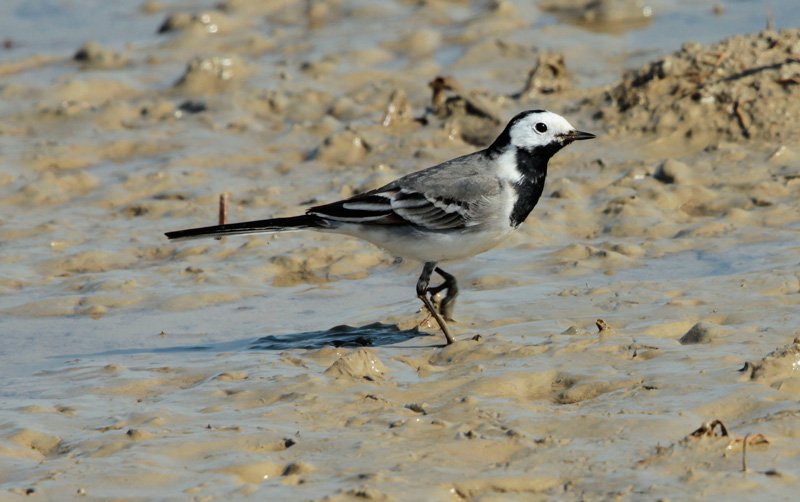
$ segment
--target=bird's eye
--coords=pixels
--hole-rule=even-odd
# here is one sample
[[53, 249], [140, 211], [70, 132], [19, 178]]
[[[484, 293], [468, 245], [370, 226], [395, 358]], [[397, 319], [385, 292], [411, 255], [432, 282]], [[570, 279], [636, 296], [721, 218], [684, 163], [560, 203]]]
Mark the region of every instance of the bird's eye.
[[547, 125], [543, 123], [540, 122], [535, 124], [535, 130], [540, 133], [545, 133], [547, 130]]

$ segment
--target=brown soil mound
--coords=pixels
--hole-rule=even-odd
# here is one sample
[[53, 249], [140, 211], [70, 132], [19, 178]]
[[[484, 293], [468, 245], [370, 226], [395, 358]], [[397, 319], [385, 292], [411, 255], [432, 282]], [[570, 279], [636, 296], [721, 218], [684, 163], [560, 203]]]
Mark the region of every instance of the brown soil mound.
[[613, 132], [622, 133], [635, 131], [681, 135], [701, 143], [711, 143], [722, 140], [758, 139], [781, 142], [800, 140], [800, 30], [785, 30], [779, 33], [771, 31], [732, 37], [707, 47], [693, 42], [685, 43], [681, 50], [627, 74], [620, 83], [597, 99], [589, 100], [590, 104], [600, 107], [599, 117], [610, 122]]

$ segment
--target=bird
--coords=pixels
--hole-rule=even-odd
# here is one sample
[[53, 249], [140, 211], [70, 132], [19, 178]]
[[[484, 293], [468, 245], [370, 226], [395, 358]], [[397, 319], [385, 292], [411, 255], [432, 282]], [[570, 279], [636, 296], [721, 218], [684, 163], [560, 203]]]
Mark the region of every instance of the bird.
[[[494, 248], [508, 237], [526, 220], [543, 193], [549, 160], [561, 149], [575, 141], [596, 138], [594, 134], [576, 130], [563, 116], [538, 108], [522, 112], [513, 117], [493, 143], [486, 148], [401, 177], [379, 188], [340, 201], [309, 207], [303, 215], [258, 220], [174, 231], [164, 234], [171, 240], [307, 230], [336, 233], [363, 239], [400, 257], [422, 261], [423, 268], [416, 285], [416, 294], [438, 324], [449, 346], [455, 340], [446, 321], [453, 321], [454, 302], [459, 292], [456, 278], [439, 267], [440, 262], [469, 258]], [[435, 288], [429, 285], [434, 271], [444, 282]], [[436, 308], [432, 301], [436, 294], [446, 290], [446, 294]]]

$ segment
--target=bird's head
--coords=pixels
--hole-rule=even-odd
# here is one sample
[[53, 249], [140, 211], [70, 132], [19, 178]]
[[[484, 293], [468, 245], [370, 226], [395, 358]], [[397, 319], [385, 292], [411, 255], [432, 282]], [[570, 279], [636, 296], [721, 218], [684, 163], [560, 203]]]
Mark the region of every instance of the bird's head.
[[530, 151], [542, 150], [554, 153], [563, 147], [574, 141], [596, 138], [594, 134], [578, 131], [565, 119], [559, 115], [545, 110], [530, 110], [518, 114], [511, 120], [505, 129], [490, 148], [502, 151], [509, 147]]

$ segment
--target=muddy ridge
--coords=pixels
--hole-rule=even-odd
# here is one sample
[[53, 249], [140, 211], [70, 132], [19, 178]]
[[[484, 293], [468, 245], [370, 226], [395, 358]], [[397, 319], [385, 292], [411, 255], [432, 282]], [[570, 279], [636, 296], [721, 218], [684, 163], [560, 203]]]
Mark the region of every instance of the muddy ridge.
[[702, 143], [756, 139], [773, 142], [796, 143], [800, 138], [800, 31], [784, 30], [780, 32], [764, 31], [757, 34], [736, 36], [707, 46], [689, 42], [673, 54], [627, 74], [622, 81], [601, 95], [588, 101], [589, 107], [599, 107], [596, 117], [606, 123], [615, 134], [643, 132], [667, 136], [684, 137], [693, 142]]

